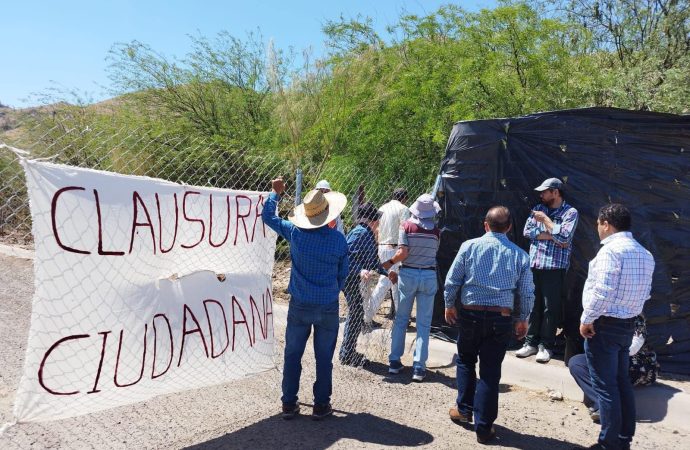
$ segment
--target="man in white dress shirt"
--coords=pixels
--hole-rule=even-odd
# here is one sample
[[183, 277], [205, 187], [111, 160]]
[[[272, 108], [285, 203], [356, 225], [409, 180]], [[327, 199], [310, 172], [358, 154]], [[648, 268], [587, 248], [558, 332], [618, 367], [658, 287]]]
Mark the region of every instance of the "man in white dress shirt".
[[583, 313], [581, 317], [580, 333], [585, 339], [585, 352], [593, 388], [599, 403], [601, 430], [597, 443], [589, 449], [628, 450], [635, 431], [635, 400], [629, 375], [629, 352], [635, 327], [635, 317], [641, 313], [645, 302], [649, 300], [655, 263], [652, 255], [634, 239], [631, 232], [631, 213], [624, 205], [610, 204], [600, 208], [597, 221], [597, 229], [602, 247], [589, 265], [588, 277], [583, 288]]
[[[400, 224], [411, 216], [406, 204], [408, 200], [408, 193], [406, 189], [398, 188], [393, 191], [391, 200], [380, 207], [381, 218], [379, 219], [378, 238], [378, 255], [381, 263], [389, 260], [397, 252]], [[398, 308], [399, 292], [397, 284], [393, 284], [387, 276], [379, 276], [377, 284], [372, 291], [364, 317], [365, 323], [370, 324], [379, 308], [387, 292], [391, 288], [393, 303], [393, 310], [391, 314], [394, 318], [394, 311]], [[398, 272], [400, 263], [393, 266], [389, 271]]]

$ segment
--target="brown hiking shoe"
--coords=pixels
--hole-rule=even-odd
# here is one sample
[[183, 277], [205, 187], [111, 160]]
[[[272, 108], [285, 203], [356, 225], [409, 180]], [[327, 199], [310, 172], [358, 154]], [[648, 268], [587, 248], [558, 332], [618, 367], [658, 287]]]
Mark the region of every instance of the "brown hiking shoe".
[[476, 432], [477, 438], [477, 442], [481, 444], [483, 444], [487, 443], [495, 438], [496, 434], [496, 432], [494, 426], [492, 425], [488, 433], [481, 433], [478, 431]]
[[299, 414], [300, 408], [299, 404], [295, 403], [296, 404], [291, 404], [283, 403], [282, 408], [282, 418], [286, 420], [289, 420], [293, 418], [297, 415]]
[[313, 420], [320, 420], [333, 414], [333, 410], [331, 404], [327, 403], [328, 404], [319, 404], [321, 405], [316, 404], [313, 406], [313, 410], [312, 415]]
[[462, 412], [458, 410], [457, 406], [450, 408], [449, 413], [450, 418], [453, 422], [458, 423], [468, 423], [472, 422], [472, 413], [467, 414]]

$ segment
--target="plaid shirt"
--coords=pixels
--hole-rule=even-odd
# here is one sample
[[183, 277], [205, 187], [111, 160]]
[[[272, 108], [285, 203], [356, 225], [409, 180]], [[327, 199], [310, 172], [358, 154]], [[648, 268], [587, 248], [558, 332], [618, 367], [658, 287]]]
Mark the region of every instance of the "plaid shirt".
[[276, 193], [272, 192], [266, 201], [262, 213], [262, 220], [269, 227], [290, 243], [290, 253], [292, 266], [288, 290], [292, 297], [291, 301], [303, 304], [326, 304], [338, 302], [339, 292], [343, 288], [348, 271], [348, 251], [345, 237], [338, 231], [325, 226], [315, 229], [302, 229], [296, 226], [291, 222], [276, 216], [276, 207], [280, 198]]
[[592, 324], [599, 316], [606, 316], [620, 318], [631, 318], [639, 315], [642, 311], [645, 301], [650, 298], [652, 279], [655, 263], [652, 255], [633, 238], [631, 232], [618, 232], [601, 241], [602, 247], [589, 265], [588, 277], [584, 286], [582, 299], [584, 312], [581, 317], [581, 324]]
[[534, 286], [527, 253], [509, 240], [504, 233], [488, 232], [482, 237], [466, 241], [462, 245], [452, 264], [445, 281], [444, 298], [446, 308], [454, 307], [458, 293], [461, 289], [461, 301], [463, 305], [496, 306], [514, 309], [514, 298], [516, 289], [520, 300], [520, 320], [526, 320], [534, 304]]
[[[564, 201], [557, 209], [550, 209], [542, 204], [537, 205], [533, 210], [544, 212], [555, 223], [551, 233], [553, 240], [538, 240], [537, 236], [543, 232], [547, 232], [544, 224], [536, 221], [533, 216], [529, 217], [525, 225], [523, 233], [524, 237], [531, 240], [529, 256], [532, 268], [549, 270], [558, 269], [568, 269], [572, 248], [571, 244], [578, 220], [578, 211]], [[570, 244], [564, 248], [556, 244]]]

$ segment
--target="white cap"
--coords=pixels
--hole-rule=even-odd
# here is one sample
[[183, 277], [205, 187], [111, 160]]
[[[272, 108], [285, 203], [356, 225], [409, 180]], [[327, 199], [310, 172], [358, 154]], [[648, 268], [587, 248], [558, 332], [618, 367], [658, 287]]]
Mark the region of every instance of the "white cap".
[[325, 180], [320, 180], [316, 185], [315, 189], [328, 189], [330, 192], [331, 188], [330, 185], [328, 181], [324, 179]]

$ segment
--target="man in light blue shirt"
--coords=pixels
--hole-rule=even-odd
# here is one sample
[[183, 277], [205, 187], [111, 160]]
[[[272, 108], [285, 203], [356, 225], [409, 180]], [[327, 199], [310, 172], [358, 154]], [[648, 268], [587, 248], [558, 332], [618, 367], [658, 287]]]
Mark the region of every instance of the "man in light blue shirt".
[[[457, 378], [458, 394], [456, 405], [449, 412], [452, 421], [468, 423], [474, 419], [478, 443], [485, 443], [493, 439], [495, 435], [493, 424], [497, 417], [499, 388], [502, 364], [512, 332], [521, 340], [527, 333], [527, 320], [534, 302], [534, 287], [529, 257], [527, 253], [509, 240], [506, 234], [511, 228], [510, 212], [505, 206], [494, 206], [487, 212], [484, 224], [486, 234], [481, 237], [463, 242], [446, 278], [444, 294], [446, 321], [452, 325], [457, 323], [460, 328], [458, 338]], [[519, 295], [520, 302], [518, 317], [513, 324], [514, 295]], [[481, 353], [480, 378], [476, 378], [475, 366]]]

